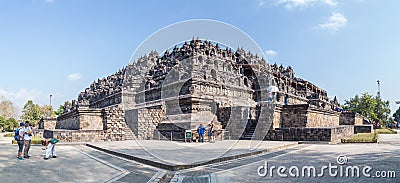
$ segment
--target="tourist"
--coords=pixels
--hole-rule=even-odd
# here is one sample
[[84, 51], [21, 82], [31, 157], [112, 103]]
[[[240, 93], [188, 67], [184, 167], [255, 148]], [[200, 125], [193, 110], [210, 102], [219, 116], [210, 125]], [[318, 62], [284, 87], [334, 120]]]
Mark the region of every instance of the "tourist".
[[204, 140], [204, 133], [206, 129], [202, 124], [201, 122], [197, 130], [199, 137], [199, 142], [202, 142], [203, 144]]
[[14, 138], [17, 142], [19, 148], [18, 149], [18, 160], [23, 160], [22, 156], [22, 152], [24, 147], [24, 139], [25, 129], [25, 125], [22, 121], [20, 124], [20, 126], [16, 131], [14, 137]]
[[24, 158], [29, 159], [30, 157], [29, 152], [31, 144], [32, 135], [32, 131], [31, 127], [28, 120], [27, 122], [26, 120], [25, 124], [25, 128], [24, 141]]
[[214, 142], [215, 141], [213, 132], [214, 128], [214, 125], [212, 121], [209, 125], [208, 134], [209, 142]]
[[58, 143], [58, 140], [54, 138], [50, 138], [52, 139], [45, 139], [44, 144], [46, 146], [46, 150], [44, 159], [47, 160], [51, 157], [53, 158], [57, 158], [55, 148], [56, 143]]

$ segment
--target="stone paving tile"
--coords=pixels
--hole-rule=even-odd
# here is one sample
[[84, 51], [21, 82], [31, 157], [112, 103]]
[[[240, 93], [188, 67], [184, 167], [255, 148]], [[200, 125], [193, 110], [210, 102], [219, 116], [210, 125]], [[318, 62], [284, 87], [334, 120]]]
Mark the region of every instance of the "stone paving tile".
[[153, 161], [173, 165], [184, 165], [211, 160], [218, 158], [231, 156], [265, 150], [284, 147], [297, 144], [297, 142], [293, 142], [257, 141], [218, 141], [215, 143], [188, 143], [164, 141], [148, 140], [146, 141], [134, 141], [112, 142], [94, 142], [89, 144], [105, 149], [110, 150]]
[[31, 146], [31, 158], [20, 161], [16, 160], [17, 146], [6, 143], [2, 143], [0, 146], [0, 182], [21, 182], [21, 178], [17, 175], [26, 174], [30, 182], [34, 183], [49, 182], [102, 182], [109, 179], [119, 172], [119, 171], [92, 159], [78, 152], [74, 147], [68, 146], [56, 146], [56, 149], [58, 157], [47, 160], [43, 160], [44, 151], [42, 150], [42, 146]]
[[119, 182], [146, 182], [150, 180], [158, 171], [158, 169], [157, 169], [143, 165], [142, 164], [127, 160], [117, 157], [98, 151], [92, 149], [84, 146], [78, 146], [77, 148], [82, 151], [90, 155], [100, 159], [105, 160], [109, 163], [116, 166], [120, 167], [129, 171], [130, 173], [123, 177], [117, 180]]
[[[293, 151], [288, 153], [249, 164], [244, 164], [243, 166], [221, 171], [215, 173], [217, 178], [215, 182], [322, 182], [391, 182], [400, 182], [400, 148], [397, 146], [382, 144], [343, 144], [339, 145], [311, 145], [297, 151]], [[336, 158], [340, 155], [345, 155], [349, 161], [342, 167], [353, 166], [358, 166], [362, 168], [366, 166], [371, 166], [374, 171], [396, 171], [396, 178], [369, 178], [361, 176], [359, 178], [355, 177], [340, 177], [340, 175], [333, 177], [329, 176], [327, 171], [323, 177], [306, 177], [294, 178], [290, 177], [284, 178], [278, 177], [276, 171], [273, 177], [268, 176], [264, 177], [260, 177], [257, 173], [257, 169], [267, 161], [269, 166], [284, 166], [288, 168], [294, 166], [302, 168], [304, 166], [315, 166], [319, 172], [321, 167], [324, 165], [328, 166], [331, 163], [338, 166]]]

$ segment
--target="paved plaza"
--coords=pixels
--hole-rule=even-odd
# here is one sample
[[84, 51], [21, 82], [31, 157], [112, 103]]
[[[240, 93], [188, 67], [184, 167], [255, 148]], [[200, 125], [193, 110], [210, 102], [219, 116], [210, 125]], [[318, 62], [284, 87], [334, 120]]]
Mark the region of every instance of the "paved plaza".
[[[189, 182], [304, 182], [392, 182], [399, 182], [400, 166], [400, 134], [393, 135], [380, 135], [378, 144], [339, 144], [335, 145], [321, 144], [294, 144], [290, 142], [272, 142], [266, 141], [255, 146], [248, 141], [225, 141], [214, 143], [206, 143], [202, 144], [161, 141], [144, 141], [104, 142], [89, 143], [98, 147], [161, 163], [174, 165], [189, 164], [195, 164], [204, 160], [230, 157], [240, 154], [246, 154], [251, 152], [264, 151], [263, 153], [194, 167], [175, 171], [166, 170], [123, 158], [83, 145], [57, 145], [58, 158], [44, 161], [42, 146], [33, 146], [31, 152], [32, 156], [29, 160], [17, 161], [15, 152], [18, 146], [9, 144], [12, 138], [0, 138], [0, 182], [19, 182], [18, 172], [23, 172], [29, 175], [29, 182]], [[323, 177], [301, 177], [294, 178], [289, 176], [285, 178], [278, 176], [276, 168], [271, 177], [269, 174], [262, 178], [257, 172], [260, 166], [265, 166], [265, 162], [269, 163], [267, 168], [283, 166], [288, 168], [295, 166], [300, 169], [305, 166], [314, 166], [319, 175], [321, 166], [338, 165], [337, 158], [341, 155], [346, 156], [347, 162], [341, 167], [356, 166], [362, 168], [369, 165], [372, 169], [369, 178], [362, 175], [358, 177], [347, 177], [343, 175], [330, 176], [327, 169]], [[397, 177], [387, 178], [372, 178], [377, 171], [394, 171]], [[228, 152], [218, 150], [229, 148]], [[140, 147], [147, 147], [145, 151]]]

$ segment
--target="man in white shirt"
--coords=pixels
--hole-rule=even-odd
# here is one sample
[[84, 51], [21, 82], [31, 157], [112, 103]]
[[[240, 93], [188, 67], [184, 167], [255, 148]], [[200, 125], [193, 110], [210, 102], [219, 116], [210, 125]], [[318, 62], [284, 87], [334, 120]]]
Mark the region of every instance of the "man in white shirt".
[[25, 124], [25, 128], [24, 141], [24, 158], [29, 159], [30, 157], [29, 152], [31, 144], [32, 135], [32, 131], [31, 127], [28, 120], [27, 122], [26, 120]]

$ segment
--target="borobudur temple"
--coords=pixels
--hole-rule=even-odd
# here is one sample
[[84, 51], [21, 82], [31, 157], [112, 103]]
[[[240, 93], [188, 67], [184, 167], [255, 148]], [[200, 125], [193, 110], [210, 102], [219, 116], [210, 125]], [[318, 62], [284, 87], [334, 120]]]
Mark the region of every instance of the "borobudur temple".
[[338, 111], [339, 104], [336, 97], [330, 101], [326, 91], [307, 81], [295, 76], [294, 70], [290, 67], [285, 67], [267, 63], [263, 58], [239, 48], [235, 50], [213, 42], [197, 39], [192, 40], [176, 46], [160, 54], [155, 51], [139, 58], [114, 74], [97, 80], [79, 94], [78, 99], [64, 105], [64, 113], [56, 118], [46, 118], [41, 121], [40, 128], [53, 131], [54, 136], [64, 142], [97, 141], [113, 141], [137, 139], [142, 140], [184, 140], [186, 131], [191, 131], [193, 135], [191, 140], [195, 141], [197, 137], [197, 128], [201, 122], [206, 125], [212, 122], [216, 125], [215, 132], [217, 140], [256, 140], [325, 141], [335, 143], [356, 133], [363, 132], [371, 132], [372, 128], [367, 119], [359, 114]]

